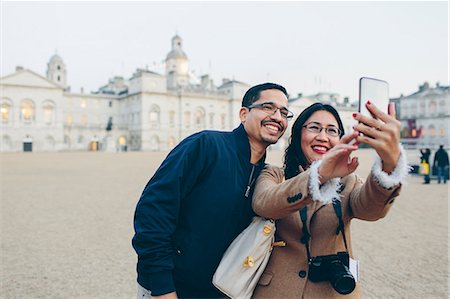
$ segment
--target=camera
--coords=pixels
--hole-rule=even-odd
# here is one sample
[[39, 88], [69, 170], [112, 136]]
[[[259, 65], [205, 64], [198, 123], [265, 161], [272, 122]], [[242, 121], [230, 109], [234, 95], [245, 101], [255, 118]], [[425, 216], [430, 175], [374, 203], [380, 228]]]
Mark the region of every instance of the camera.
[[335, 290], [342, 295], [350, 294], [355, 288], [356, 284], [355, 280], [349, 269], [349, 256], [348, 252], [338, 252], [337, 254], [321, 256], [311, 257], [309, 264], [309, 271], [308, 278], [313, 282], [329, 281]]

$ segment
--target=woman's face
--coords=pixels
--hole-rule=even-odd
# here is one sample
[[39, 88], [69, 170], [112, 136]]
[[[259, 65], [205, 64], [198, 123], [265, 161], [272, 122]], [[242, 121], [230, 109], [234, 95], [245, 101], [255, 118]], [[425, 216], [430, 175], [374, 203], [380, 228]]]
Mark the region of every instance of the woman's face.
[[[310, 130], [305, 127], [302, 128], [301, 144], [301, 148], [307, 160], [308, 164], [310, 164], [314, 161], [319, 159], [339, 142], [340, 138], [339, 136], [332, 136], [326, 132], [326, 128], [331, 128], [327, 131], [332, 132], [339, 128], [338, 123], [334, 116], [329, 111], [320, 110], [313, 113], [309, 119], [303, 125], [312, 127]], [[322, 129], [318, 134], [310, 131], [321, 127]]]

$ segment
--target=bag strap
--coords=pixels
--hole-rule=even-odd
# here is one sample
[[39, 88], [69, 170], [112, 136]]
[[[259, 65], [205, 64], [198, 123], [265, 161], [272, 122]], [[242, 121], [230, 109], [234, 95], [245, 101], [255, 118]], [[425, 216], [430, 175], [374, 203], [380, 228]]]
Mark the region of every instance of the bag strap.
[[339, 223], [338, 226], [336, 233], [336, 236], [340, 232], [342, 233], [345, 247], [346, 248], [346, 252], [348, 252], [348, 249], [344, 227], [344, 223], [342, 217], [342, 213], [341, 200], [337, 198], [334, 198], [332, 203], [334, 208], [334, 210], [338, 218]]
[[303, 230], [302, 228], [303, 234], [300, 240], [301, 243], [305, 244], [306, 249], [307, 253], [308, 260], [310, 260], [311, 256], [310, 255], [309, 245], [310, 235], [307, 229], [306, 220], [307, 222], [307, 208], [306, 206], [299, 211], [301, 220], [303, 224]]
[[[300, 242], [304, 244], [306, 248], [308, 260], [312, 259], [310, 253], [309, 243], [311, 236], [307, 228], [307, 208], [306, 206], [299, 211], [301, 220], [303, 224], [302, 230], [303, 234], [300, 240]], [[348, 253], [348, 249], [345, 232], [345, 228], [342, 216], [342, 211], [341, 202], [339, 198], [334, 198], [332, 203], [336, 215], [338, 219], [338, 227], [336, 231], [336, 234], [342, 233], [345, 247], [347, 253]]]

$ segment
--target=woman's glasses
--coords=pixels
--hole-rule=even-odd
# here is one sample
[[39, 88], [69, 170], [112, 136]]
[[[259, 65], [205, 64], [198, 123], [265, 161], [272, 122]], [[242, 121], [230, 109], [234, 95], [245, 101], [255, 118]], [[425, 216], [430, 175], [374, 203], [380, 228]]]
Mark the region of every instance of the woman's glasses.
[[329, 136], [336, 137], [340, 136], [341, 132], [341, 130], [335, 126], [322, 127], [320, 124], [313, 122], [303, 126], [305, 128], [311, 133], [320, 134], [320, 133], [323, 129]]

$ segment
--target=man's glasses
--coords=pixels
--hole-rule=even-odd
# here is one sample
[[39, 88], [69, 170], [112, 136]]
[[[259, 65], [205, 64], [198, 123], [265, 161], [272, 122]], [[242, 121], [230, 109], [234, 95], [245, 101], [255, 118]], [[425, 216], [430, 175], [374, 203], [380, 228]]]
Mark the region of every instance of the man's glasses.
[[272, 102], [266, 102], [262, 103], [254, 104], [246, 107], [249, 109], [257, 108], [269, 115], [273, 115], [279, 110], [282, 117], [288, 120], [292, 119], [294, 115], [291, 111], [284, 107], [279, 107]]
[[341, 130], [335, 126], [330, 126], [323, 128], [325, 127], [320, 126], [320, 124], [313, 122], [303, 126], [305, 128], [311, 133], [320, 134], [320, 133], [323, 129], [329, 136], [336, 137], [340, 136], [341, 132]]

